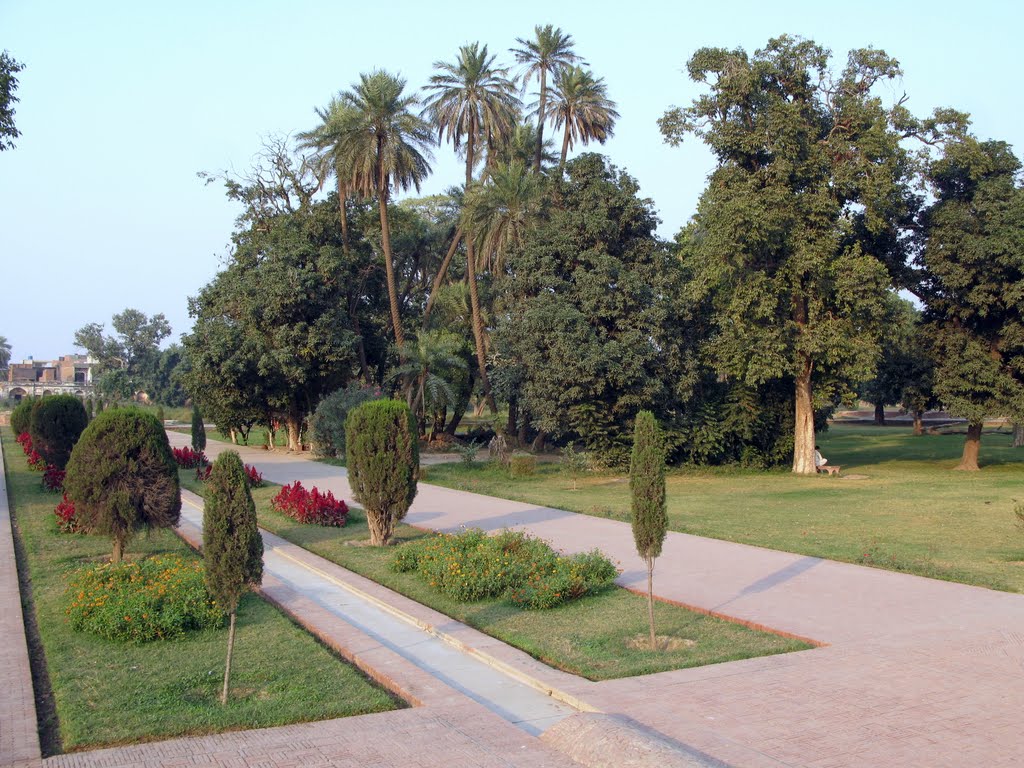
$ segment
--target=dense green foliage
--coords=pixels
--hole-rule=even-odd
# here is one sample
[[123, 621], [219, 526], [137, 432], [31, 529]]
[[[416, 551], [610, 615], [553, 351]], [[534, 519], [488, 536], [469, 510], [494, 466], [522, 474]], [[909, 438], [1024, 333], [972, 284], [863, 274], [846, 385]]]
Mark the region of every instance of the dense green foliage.
[[170, 556], [149, 558], [137, 561], [95, 565], [78, 571], [69, 584], [66, 597], [68, 602], [67, 613], [72, 629], [94, 634], [109, 640], [142, 643], [160, 639], [175, 639], [190, 631], [209, 629], [223, 624], [223, 613], [214, 603], [204, 586], [204, 572], [201, 563]]
[[106, 334], [102, 323], [89, 323], [75, 332], [74, 343], [88, 352], [99, 364], [93, 373], [97, 388], [109, 397], [116, 399], [127, 399], [139, 392], [147, 392], [154, 398], [154, 379], [161, 364], [160, 343], [171, 334], [171, 328], [162, 312], [151, 317], [136, 309], [128, 308], [112, 317], [113, 336]]
[[34, 449], [42, 456], [46, 463], [64, 470], [70, 457], [73, 448], [88, 423], [88, 417], [80, 399], [73, 395], [45, 396], [32, 411], [29, 429]]
[[310, 420], [310, 427], [314, 450], [321, 456], [336, 457], [345, 455], [345, 422], [350, 411], [363, 403], [381, 397], [380, 390], [357, 383], [352, 381], [346, 387], [339, 389], [323, 398], [317, 406], [316, 410]]
[[0, 151], [14, 149], [14, 140], [20, 136], [20, 132], [16, 127], [14, 119], [15, 113], [14, 105], [19, 99], [14, 95], [17, 89], [18, 83], [16, 75], [24, 68], [23, 64], [17, 61], [5, 50], [0, 55]]
[[130, 408], [118, 408], [101, 413], [85, 429], [71, 454], [64, 485], [67, 495], [75, 503], [77, 519], [83, 531], [111, 536], [114, 542], [112, 562], [120, 562], [124, 545], [137, 531], [172, 527], [178, 523], [181, 505], [177, 468], [165, 431], [152, 415]]
[[191, 446], [194, 451], [201, 452], [205, 450], [207, 440], [204, 422], [202, 414], [198, 406], [193, 403], [191, 414]]
[[411, 411], [405, 403], [393, 400], [379, 400], [365, 403], [352, 410], [346, 421], [346, 461], [349, 481], [354, 497], [365, 509], [371, 533], [371, 543], [375, 545], [387, 544], [398, 521], [403, 519], [416, 494], [419, 471], [419, 457], [417, 431]]
[[487, 598], [505, 598], [513, 604], [530, 609], [548, 609], [596, 592], [611, 585], [619, 573], [611, 561], [596, 550], [568, 557], [559, 555], [546, 543], [521, 532], [508, 530], [489, 536], [481, 529], [470, 529], [459, 533], [429, 537], [404, 544], [391, 559], [390, 567], [397, 572], [416, 572], [433, 587], [455, 600], [462, 602], [478, 601]]

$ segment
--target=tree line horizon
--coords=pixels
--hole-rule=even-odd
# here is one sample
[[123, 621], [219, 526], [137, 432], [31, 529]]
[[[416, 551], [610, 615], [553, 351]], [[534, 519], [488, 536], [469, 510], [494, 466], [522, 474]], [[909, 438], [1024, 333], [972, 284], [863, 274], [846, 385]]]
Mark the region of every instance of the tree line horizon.
[[[1019, 161], [1007, 143], [972, 136], [968, 114], [944, 106], [922, 118], [877, 91], [903, 74], [898, 61], [877, 48], [854, 49], [837, 69], [828, 50], [810, 40], [781, 35], [756, 52], [703, 47], [690, 57], [686, 71], [704, 90], [688, 107], [668, 107], [657, 126], [669, 145], [701, 139], [717, 159], [695, 213], [670, 243], [657, 238], [653, 202], [640, 197], [636, 181], [601, 154], [568, 152], [612, 136], [618, 114], [603, 79], [589, 70], [570, 35], [548, 24], [513, 47], [515, 73], [479, 42], [461, 46], [453, 60], [438, 62], [420, 93], [383, 69], [371, 70], [315, 111], [319, 122], [290, 139], [269, 138], [251, 170], [242, 175], [200, 173], [207, 183], [220, 182], [241, 208], [226, 267], [188, 303], [194, 326], [172, 361], [178, 396], [187, 391], [223, 429], [247, 431], [253, 424], [283, 421], [295, 450], [305, 421], [325, 396], [344, 388], [378, 388], [407, 400], [425, 437], [453, 436], [471, 400], [495, 417], [495, 428], [522, 445], [576, 442], [613, 464], [628, 462], [634, 417], [644, 409], [657, 415], [670, 461], [771, 466], [792, 462], [793, 473], [812, 474], [815, 433], [836, 406], [860, 396], [920, 413], [938, 405], [969, 422], [961, 469], [977, 469], [982, 423], [995, 415], [1024, 423], [1024, 202]], [[448, 143], [465, 161], [465, 182], [440, 195], [394, 201], [395, 193], [421, 187], [436, 147]], [[75, 335], [79, 345], [105, 344], [101, 325], [91, 324]], [[897, 295], [914, 294], [922, 311]]]

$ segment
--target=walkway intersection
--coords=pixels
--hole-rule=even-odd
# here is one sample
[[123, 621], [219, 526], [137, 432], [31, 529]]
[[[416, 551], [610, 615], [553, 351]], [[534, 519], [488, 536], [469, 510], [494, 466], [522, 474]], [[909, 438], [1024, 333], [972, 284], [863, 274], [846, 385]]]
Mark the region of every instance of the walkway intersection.
[[[814, 650], [595, 684], [549, 668], [518, 651], [267, 534], [265, 594], [369, 674], [419, 706], [391, 713], [61, 756], [43, 761], [46, 765], [119, 766], [241, 765], [570, 766], [570, 755], [589, 765], [661, 764], [759, 766], [1012, 766], [1024, 762], [1024, 731], [1018, 724], [1024, 705], [1024, 597], [676, 533], [669, 534], [654, 582], [660, 597], [822, 643]], [[627, 524], [422, 484], [406, 522], [424, 528], [453, 531], [463, 526], [524, 529], [569, 552], [599, 548], [621, 564], [621, 585], [643, 589], [646, 575]], [[295, 455], [242, 447], [237, 450], [271, 482], [315, 485], [351, 500], [345, 471]], [[0, 764], [13, 764], [20, 756], [6, 750], [14, 724], [9, 685], [0, 694]], [[181, 535], [197, 540], [201, 501], [186, 494]], [[6, 609], [0, 631], [4, 649], [20, 630]], [[172, 445], [186, 445], [188, 436], [170, 432]], [[230, 446], [210, 440], [210, 457]], [[450, 673], [452, 658], [469, 667]], [[0, 513], [6, 513], [6, 496], [0, 493]]]

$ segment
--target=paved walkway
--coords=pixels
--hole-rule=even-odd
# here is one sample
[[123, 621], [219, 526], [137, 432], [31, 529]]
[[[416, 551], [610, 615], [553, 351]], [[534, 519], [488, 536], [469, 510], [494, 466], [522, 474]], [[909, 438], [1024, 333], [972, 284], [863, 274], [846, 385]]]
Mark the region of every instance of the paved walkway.
[[[823, 643], [825, 647], [806, 652], [601, 683], [574, 680], [562, 687], [600, 710], [624, 714], [736, 766], [1010, 766], [1024, 763], [1024, 731], [1018, 723], [1024, 700], [1024, 596], [686, 535], [671, 533], [656, 567], [655, 590], [661, 597]], [[620, 562], [622, 585], [644, 589], [645, 570], [635, 553], [628, 524], [422, 484], [406, 522], [443, 531], [474, 525], [490, 530], [511, 527], [525, 529], [570, 552], [599, 548]], [[351, 500], [344, 470], [283, 453], [242, 448], [240, 452], [274, 482], [301, 480]], [[211, 440], [208, 453], [215, 454], [224, 445]], [[185, 445], [188, 436], [172, 434], [172, 441]]]

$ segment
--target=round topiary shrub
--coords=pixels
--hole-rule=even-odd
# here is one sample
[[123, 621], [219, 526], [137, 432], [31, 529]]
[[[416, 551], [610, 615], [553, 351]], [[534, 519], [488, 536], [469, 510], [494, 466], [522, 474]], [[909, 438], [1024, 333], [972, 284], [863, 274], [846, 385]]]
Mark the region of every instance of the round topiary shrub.
[[88, 418], [84, 407], [79, 399], [72, 395], [57, 395], [43, 398], [32, 412], [29, 430], [34, 448], [48, 464], [63, 470], [66, 466], [73, 448], [88, 423]]
[[175, 556], [162, 556], [138, 561], [103, 564], [83, 569], [75, 575], [66, 592], [67, 607], [66, 611], [73, 629], [91, 633], [107, 639], [137, 643], [179, 637], [190, 631], [222, 626], [224, 614], [211, 598], [204, 584], [204, 570], [200, 562]]
[[373, 545], [383, 545], [388, 543], [398, 522], [404, 517], [416, 494], [419, 466], [417, 431], [412, 412], [404, 402], [393, 400], [378, 400], [362, 404], [350, 412], [345, 424], [347, 476], [355, 499], [364, 507]]
[[112, 562], [120, 562], [124, 545], [136, 532], [147, 529], [172, 527], [179, 522], [181, 502], [177, 467], [165, 431], [153, 416], [133, 408], [119, 408], [99, 414], [86, 428], [71, 454], [64, 483], [65, 492], [74, 503], [81, 528], [86, 532], [105, 534], [114, 538]]
[[35, 399], [26, 397], [22, 399], [18, 405], [13, 409], [10, 419], [10, 424], [13, 431], [16, 436], [29, 432], [31, 419], [31, 410]]

